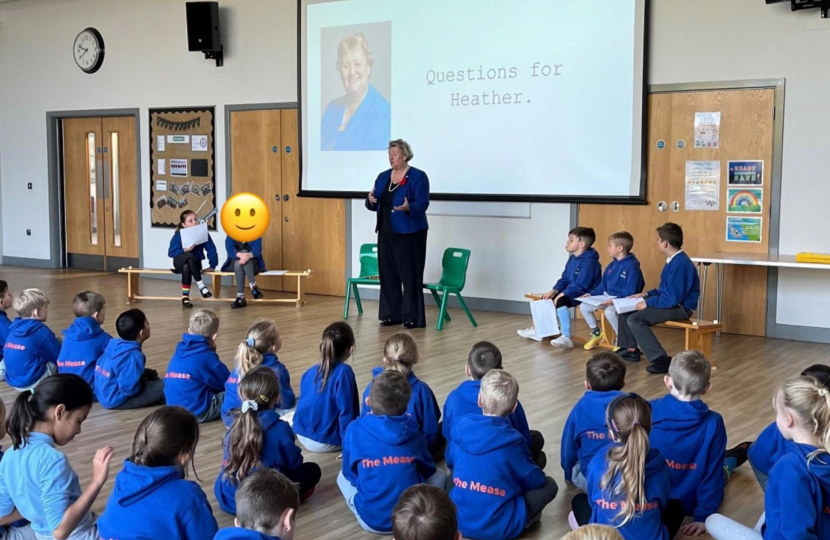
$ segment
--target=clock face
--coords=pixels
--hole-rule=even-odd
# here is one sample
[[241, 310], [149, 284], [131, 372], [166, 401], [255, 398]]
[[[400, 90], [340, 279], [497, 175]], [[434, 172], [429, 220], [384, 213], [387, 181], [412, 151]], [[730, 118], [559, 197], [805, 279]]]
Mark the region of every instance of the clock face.
[[75, 61], [79, 68], [87, 73], [95, 73], [101, 66], [103, 62], [104, 52], [104, 44], [100, 33], [95, 28], [87, 28], [78, 34], [73, 45], [73, 53]]

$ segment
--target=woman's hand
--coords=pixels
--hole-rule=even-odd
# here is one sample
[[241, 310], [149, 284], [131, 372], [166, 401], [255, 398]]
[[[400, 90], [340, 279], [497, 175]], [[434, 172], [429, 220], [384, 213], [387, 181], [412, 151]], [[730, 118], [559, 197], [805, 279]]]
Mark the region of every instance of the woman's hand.
[[184, 248], [185, 253], [186, 252], [189, 252], [193, 250], [195, 248], [196, 244], [194, 244], [186, 248]]
[[368, 197], [369, 203], [373, 205], [377, 203], [379, 201], [378, 200], [374, 195], [372, 191], [371, 190], [368, 194]]
[[394, 208], [395, 211], [399, 211], [408, 212], [410, 208], [410, 206], [407, 198], [405, 196], [404, 202], [402, 205], [395, 207]]

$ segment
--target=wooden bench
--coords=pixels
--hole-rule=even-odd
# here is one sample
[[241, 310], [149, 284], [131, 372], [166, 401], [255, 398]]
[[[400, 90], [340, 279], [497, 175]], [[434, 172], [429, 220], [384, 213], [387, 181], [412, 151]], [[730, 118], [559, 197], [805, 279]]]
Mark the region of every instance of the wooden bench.
[[[145, 274], [176, 275], [168, 269], [157, 269], [128, 267], [119, 269], [118, 272], [127, 275], [127, 304], [143, 300], [171, 300], [180, 301], [181, 296], [150, 296], [141, 294], [139, 276]], [[292, 303], [299, 307], [305, 303], [305, 291], [303, 287], [303, 279], [311, 277], [314, 273], [310, 270], [304, 271], [290, 271], [282, 276], [288, 278], [297, 277], [297, 287], [296, 298], [276, 298], [248, 299], [248, 302], [261, 303]], [[213, 271], [209, 273], [203, 272], [203, 276], [211, 276], [214, 297], [200, 300], [207, 301], [232, 302], [236, 297], [221, 298], [222, 282], [222, 277], [234, 277], [234, 272]]]
[[[655, 326], [667, 328], [681, 329], [685, 331], [684, 350], [698, 350], [711, 362], [713, 369], [718, 368], [711, 354], [712, 350], [712, 334], [722, 330], [723, 325], [718, 322], [704, 321], [696, 319], [681, 321], [670, 321]], [[604, 310], [598, 310], [600, 327], [605, 337], [596, 347], [611, 350], [615, 349], [616, 334], [604, 315]], [[573, 343], [584, 345], [588, 340], [581, 337], [571, 337]], [[541, 299], [542, 294], [529, 293], [524, 296], [534, 301]]]

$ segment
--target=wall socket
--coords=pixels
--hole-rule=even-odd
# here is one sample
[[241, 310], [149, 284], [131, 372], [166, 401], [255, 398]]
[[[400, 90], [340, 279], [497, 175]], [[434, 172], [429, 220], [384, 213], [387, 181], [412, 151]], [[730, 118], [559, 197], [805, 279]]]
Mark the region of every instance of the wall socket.
[[26, 234], [27, 236], [31, 236], [31, 229], [26, 229]]

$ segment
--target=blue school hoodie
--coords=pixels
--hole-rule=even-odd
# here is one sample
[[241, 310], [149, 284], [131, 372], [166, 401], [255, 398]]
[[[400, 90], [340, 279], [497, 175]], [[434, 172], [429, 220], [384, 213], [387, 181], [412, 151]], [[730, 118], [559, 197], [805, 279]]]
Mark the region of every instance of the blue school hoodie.
[[[411, 415], [417, 422], [425, 436], [429, 446], [433, 445], [439, 433], [439, 421], [441, 417], [441, 409], [434, 394], [428, 385], [418, 379], [414, 372], [410, 371], [407, 379], [411, 386], [412, 392], [407, 409], [407, 414]], [[361, 417], [371, 413], [371, 407], [365, 403], [370, 394], [372, 384], [371, 380], [363, 394]], [[372, 370], [373, 378], [384, 371], [384, 367], [379, 367]]]
[[342, 451], [342, 471], [344, 476], [357, 490], [354, 503], [360, 517], [372, 529], [378, 531], [392, 531], [391, 514], [401, 494], [410, 487], [424, 482], [436, 472], [435, 464], [428, 450], [426, 441], [416, 420], [407, 414], [399, 416], [367, 415], [351, 423], [347, 429]]
[[552, 288], [572, 300], [576, 299], [600, 285], [602, 278], [602, 270], [598, 254], [595, 249], [590, 248], [578, 256], [570, 255], [561, 277]]
[[[642, 514], [617, 529], [625, 540], [670, 540], [668, 531], [662, 522], [661, 515], [668, 502], [671, 482], [671, 473], [663, 457], [657, 449], [650, 448], [646, 457], [646, 477], [645, 482], [646, 508], [641, 509]], [[617, 516], [625, 499], [625, 495], [614, 495], [611, 489], [600, 489], [600, 482], [607, 469], [607, 454], [611, 446], [596, 455], [590, 464], [587, 478], [589, 500], [592, 507], [591, 523], [615, 526], [619, 523]], [[619, 479], [618, 475], [610, 487], [614, 486]]]
[[779, 430], [775, 422], [771, 422], [762, 432], [750, 447], [748, 453], [749, 460], [753, 468], [764, 474], [768, 475], [773, 467], [781, 458], [786, 453], [794, 449], [796, 445], [793, 441], [785, 439]]
[[[9, 525], [5, 526], [0, 526], [0, 537], [2, 537], [9, 529], [14, 528], [19, 528], [24, 527], [29, 524], [29, 521], [25, 519], [22, 519]], [[0, 448], [0, 461], [2, 461], [3, 453], [1, 445]]]
[[339, 362], [331, 371], [326, 386], [322, 389], [322, 376], [318, 377], [318, 365], [312, 366], [301, 377], [300, 396], [294, 418], [294, 430], [297, 434], [317, 442], [341, 447], [349, 423], [358, 417], [360, 409], [359, 404], [359, 395], [353, 370], [347, 363]]
[[[190, 253], [193, 253], [197, 260], [202, 261], [205, 259], [205, 250], [207, 253], [209, 268], [217, 268], [218, 264], [218, 257], [216, 248], [212, 239], [209, 235], [206, 243], [196, 245]], [[168, 250], [168, 257], [173, 258], [185, 252], [182, 245], [180, 232], [178, 229], [171, 239]]]
[[0, 309], [0, 362], [4, 359], [3, 349], [12, 323], [8, 317], [7, 313]]
[[135, 341], [128, 341], [118, 338], [113, 338], [109, 342], [102, 356], [98, 359], [95, 370], [94, 391], [96, 396], [103, 407], [109, 409], [117, 407], [124, 403], [127, 399], [141, 392], [142, 388], [141, 378], [144, 372], [146, 360], [141, 348], [141, 344]]
[[624, 393], [617, 391], [602, 392], [587, 390], [576, 404], [569, 415], [565, 425], [562, 437], [560, 453], [562, 467], [566, 481], [573, 482], [573, 467], [579, 462], [581, 474], [587, 478], [587, 472], [591, 461], [596, 454], [611, 443], [610, 437], [606, 423], [606, 410], [609, 404], [617, 397]]
[[175, 466], [145, 467], [125, 459], [123, 470], [117, 475], [112, 492], [103, 513], [97, 523], [100, 536], [102, 540], [142, 540], [152, 538], [162, 539], [201, 540], [211, 538], [216, 534], [218, 527], [207, 498], [198, 483], [186, 480], [182, 469]]
[[71, 326], [63, 331], [64, 338], [57, 361], [58, 372], [75, 374], [85, 379], [90, 386], [94, 387], [94, 377], [96, 362], [103, 353], [112, 336], [105, 332], [98, 321], [91, 317], [80, 317], [75, 319]]
[[229, 370], [221, 361], [215, 351], [211, 346], [207, 337], [185, 333], [177, 346], [165, 376], [164, 394], [168, 405], [183, 407], [197, 417], [205, 413], [208, 409], [215, 394], [223, 391], [224, 385], [230, 374]]
[[666, 263], [661, 273], [659, 288], [650, 290], [645, 300], [648, 307], [667, 309], [682, 305], [693, 312], [697, 307], [700, 290], [699, 276], [694, 264], [685, 252], [679, 250], [670, 261]]
[[684, 402], [669, 394], [662, 398], [652, 401], [652, 429], [650, 435], [650, 445], [662, 453], [671, 472], [671, 488], [669, 494], [669, 499], [679, 499], [684, 505], [687, 515], [692, 515], [695, 522], [705, 522], [706, 518], [716, 513], [724, 498], [725, 478], [723, 470], [726, 448], [727, 436], [722, 416], [700, 400]]
[[525, 492], [543, 487], [546, 482], [545, 475], [532, 459], [527, 446], [521, 434], [513, 428], [507, 418], [482, 415], [466, 415], [458, 419], [452, 429], [452, 440], [446, 454], [447, 465], [453, 472], [454, 487], [450, 493], [451, 498], [457, 507], [458, 525], [464, 537], [491, 540], [512, 540], [521, 534], [528, 522], [527, 508], [524, 498]]
[[[284, 474], [296, 469], [303, 464], [303, 458], [300, 450], [295, 441], [295, 435], [288, 423], [281, 420], [277, 412], [270, 409], [256, 413], [262, 429], [262, 451], [260, 456], [262, 467], [273, 468]], [[236, 504], [235, 499], [238, 483], [223, 473], [229, 459], [228, 444], [228, 437], [226, 434], [224, 444], [224, 451], [222, 469], [214, 484], [214, 493], [220, 508], [227, 513], [236, 515]]]
[[645, 285], [644, 277], [640, 268], [640, 263], [634, 254], [631, 253], [621, 259], [613, 259], [606, 268], [600, 284], [588, 292], [593, 296], [604, 294], [611, 296], [622, 298], [641, 293]]
[[235, 527], [232, 527], [219, 530], [213, 540], [282, 540], [278, 537], [271, 536], [254, 530]]
[[830, 456], [825, 452], [818, 454], [809, 462], [809, 455], [817, 450], [814, 446], [794, 443], [794, 448], [780, 459], [771, 470], [765, 496], [766, 521], [762, 531], [765, 540], [781, 540], [803, 539], [830, 540]]
[[47, 363], [56, 363], [60, 350], [60, 344], [52, 331], [41, 320], [16, 318], [10, 327], [4, 348], [4, 358], [6, 365], [6, 380], [9, 385], [16, 388], [27, 388], [39, 380], [45, 374]]
[[[463, 382], [449, 394], [444, 405], [442, 431], [449, 445], [451, 437], [453, 424], [459, 418], [466, 415], [483, 415], [482, 410], [478, 405], [478, 397], [481, 385], [481, 380], [468, 380]], [[516, 410], [507, 417], [510, 423], [524, 438], [529, 447], [532, 442], [528, 422], [522, 404], [518, 402]]]
[[[296, 399], [294, 391], [291, 385], [289, 370], [280, 361], [274, 353], [270, 352], [263, 355], [263, 360], [262, 365], [271, 368], [275, 373], [279, 381], [280, 397], [276, 408], [285, 410], [294, 408], [296, 404]], [[229, 413], [234, 409], [241, 407], [241, 399], [238, 392], [239, 386], [238, 368], [234, 368], [231, 372], [225, 383], [225, 395], [222, 407], [222, 419], [226, 426], [230, 426], [234, 417]]]

